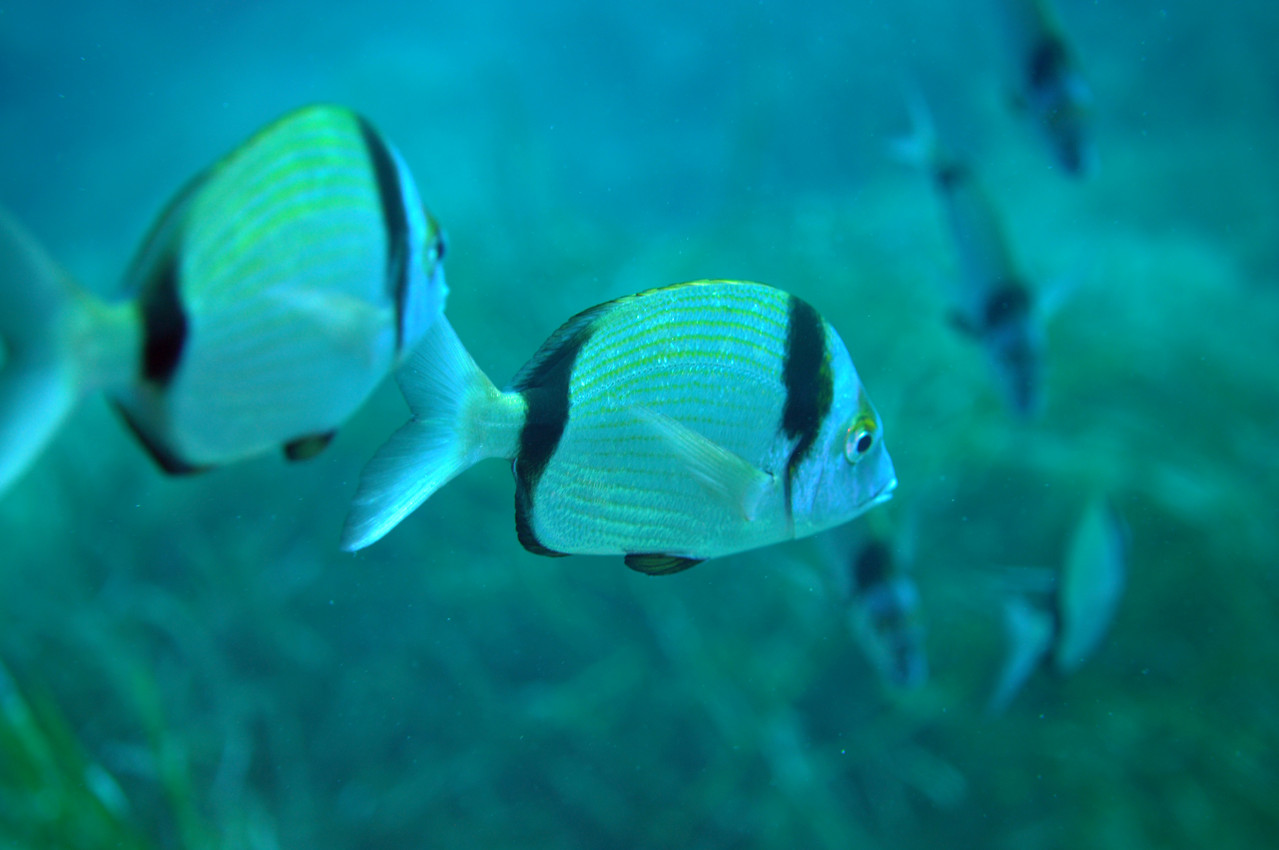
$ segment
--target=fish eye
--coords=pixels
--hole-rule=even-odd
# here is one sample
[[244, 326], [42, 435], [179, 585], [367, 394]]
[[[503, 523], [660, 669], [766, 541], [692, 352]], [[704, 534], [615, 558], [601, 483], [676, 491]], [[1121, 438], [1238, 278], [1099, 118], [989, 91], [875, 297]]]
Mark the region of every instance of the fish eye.
[[443, 260], [446, 252], [446, 245], [443, 233], [437, 230], [431, 239], [427, 242], [427, 258], [430, 263], [438, 263]]
[[845, 458], [850, 464], [855, 464], [870, 451], [875, 442], [877, 427], [874, 419], [870, 416], [863, 414], [856, 418], [847, 430], [844, 451]]

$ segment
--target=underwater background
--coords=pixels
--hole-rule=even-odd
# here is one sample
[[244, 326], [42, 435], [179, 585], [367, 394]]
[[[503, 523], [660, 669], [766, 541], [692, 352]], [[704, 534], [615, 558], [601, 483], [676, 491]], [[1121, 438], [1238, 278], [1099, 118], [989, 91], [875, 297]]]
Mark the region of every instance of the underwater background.
[[[329, 100], [360, 110], [398, 147], [449, 238], [449, 317], [481, 366], [501, 385], [564, 318], [592, 304], [655, 286], [706, 277], [758, 279], [805, 297], [840, 331], [881, 414], [901, 484], [893, 501], [854, 522], [907, 528], [927, 631], [930, 679], [914, 692], [887, 688], [858, 649], [811, 540], [711, 561], [673, 577], [646, 578], [612, 558], [531, 556], [515, 539], [509, 469], [491, 461], [459, 477], [379, 544], [350, 556], [336, 542], [361, 467], [408, 413], [389, 380], [317, 459], [294, 465], [272, 455], [181, 480], [160, 474], [100, 395], [84, 402], [39, 461], [0, 501], [0, 848], [783, 847], [1268, 847], [1279, 832], [1279, 237], [1279, 4], [1058, 0], [1062, 21], [1093, 89], [1100, 171], [1086, 182], [1064, 178], [1010, 101], [996, 2], [539, 2], [0, 3], [0, 199], [87, 288], [109, 296], [154, 216], [184, 182], [268, 121], [301, 104]], [[908, 126], [905, 91], [925, 91], [941, 131], [982, 175], [1019, 264], [1040, 290], [1065, 281], [1070, 294], [1048, 324], [1044, 411], [1028, 421], [1007, 412], [980, 351], [946, 324], [957, 253], [927, 180], [886, 153]], [[1120, 509], [1132, 534], [1127, 591], [1106, 641], [1073, 676], [1035, 675], [1001, 716], [983, 710], [1005, 649], [998, 576], [1004, 568], [1059, 565], [1082, 505], [1102, 492]]]

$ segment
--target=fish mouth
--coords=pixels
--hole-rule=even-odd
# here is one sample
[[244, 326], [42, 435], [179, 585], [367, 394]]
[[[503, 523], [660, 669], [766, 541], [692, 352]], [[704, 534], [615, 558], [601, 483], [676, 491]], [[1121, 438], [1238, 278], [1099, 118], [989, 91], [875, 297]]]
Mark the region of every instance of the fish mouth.
[[894, 492], [898, 484], [898, 480], [895, 474], [889, 478], [875, 495], [866, 503], [866, 508], [870, 508], [888, 501], [892, 498]]

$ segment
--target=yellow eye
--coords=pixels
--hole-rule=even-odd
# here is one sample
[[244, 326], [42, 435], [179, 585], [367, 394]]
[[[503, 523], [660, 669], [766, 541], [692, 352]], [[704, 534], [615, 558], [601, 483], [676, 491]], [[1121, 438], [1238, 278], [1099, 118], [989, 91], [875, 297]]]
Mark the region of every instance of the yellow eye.
[[441, 262], [444, 258], [446, 245], [442, 230], [433, 215], [429, 211], [423, 210], [427, 220], [426, 251], [426, 259], [429, 264]]
[[877, 431], [877, 423], [873, 417], [864, 413], [856, 418], [847, 430], [844, 451], [845, 458], [850, 464], [855, 464], [871, 450], [875, 442]]

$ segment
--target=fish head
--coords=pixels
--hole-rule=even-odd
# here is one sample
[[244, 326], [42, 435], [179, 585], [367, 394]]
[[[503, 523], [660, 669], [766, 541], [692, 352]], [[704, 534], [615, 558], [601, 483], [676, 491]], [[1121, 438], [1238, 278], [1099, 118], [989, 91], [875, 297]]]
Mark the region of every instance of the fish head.
[[865, 392], [842, 344], [832, 332], [830, 341], [833, 399], [810, 452], [795, 469], [792, 484], [791, 508], [796, 538], [844, 523], [890, 498], [897, 484], [895, 469], [884, 443], [882, 421]]

